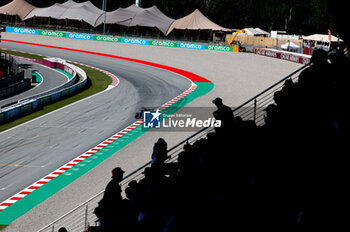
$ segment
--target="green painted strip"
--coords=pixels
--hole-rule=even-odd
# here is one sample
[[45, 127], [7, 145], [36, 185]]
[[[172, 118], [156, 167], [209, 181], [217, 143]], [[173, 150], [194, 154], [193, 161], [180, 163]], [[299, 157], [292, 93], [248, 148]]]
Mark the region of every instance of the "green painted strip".
[[34, 71], [33, 70], [32, 75], [35, 76], [36, 83], [41, 83], [43, 80], [42, 76], [38, 73], [39, 72]]
[[61, 73], [66, 76], [68, 76], [66, 77], [70, 80], [73, 78], [72, 75], [71, 75], [68, 73], [62, 70], [58, 69], [53, 69]]
[[[116, 153], [128, 144], [135, 140], [149, 130], [143, 129], [143, 125], [140, 125], [129, 133], [123, 136], [89, 157], [61, 175], [57, 177], [12, 205], [0, 212], [0, 225], [7, 225], [30, 210], [34, 207], [77, 179]], [[196, 90], [186, 96], [167, 109], [173, 108], [177, 110], [186, 105], [195, 99], [206, 94], [212, 90], [214, 86], [214, 84], [210, 82], [196, 82], [197, 86]]]

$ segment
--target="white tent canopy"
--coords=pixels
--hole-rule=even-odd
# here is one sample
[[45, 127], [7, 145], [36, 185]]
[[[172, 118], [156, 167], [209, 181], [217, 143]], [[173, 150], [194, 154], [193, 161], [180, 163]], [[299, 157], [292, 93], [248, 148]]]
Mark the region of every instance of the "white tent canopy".
[[43, 8], [36, 8], [25, 17], [25, 20], [35, 17], [49, 17], [57, 19], [61, 19], [61, 15], [67, 10], [67, 6], [64, 6], [64, 4], [60, 4], [56, 3], [55, 4], [49, 7]]
[[[308, 40], [324, 42], [329, 42], [329, 36], [325, 34], [314, 34], [312, 35], [311, 35], [303, 37], [303, 40]], [[331, 38], [331, 42], [337, 42], [338, 40], [338, 38], [332, 35]], [[344, 41], [340, 39], [339, 41], [342, 42]]]
[[244, 31], [245, 29], [245, 34], [251, 36], [269, 36], [269, 33], [259, 28], [245, 28]]
[[[116, 10], [111, 12], [107, 12], [106, 15], [106, 23], [109, 24], [115, 24], [113, 23], [120, 24], [125, 26], [129, 26], [131, 24], [130, 23], [137, 13], [141, 11], [143, 9], [139, 7], [138, 7], [134, 4], [126, 8], [119, 8]], [[101, 15], [98, 19], [96, 23], [96, 26], [101, 25], [104, 21], [104, 15]]]
[[197, 8], [195, 11], [188, 15], [184, 17], [174, 21], [172, 25], [170, 27], [167, 33], [168, 34], [170, 34], [172, 30], [176, 29], [181, 30], [202, 30], [223, 31], [233, 31], [230, 29], [228, 29], [220, 26], [216, 24], [203, 15]]
[[81, 21], [82, 20], [91, 25], [95, 26], [98, 18], [103, 14], [103, 11], [98, 8], [89, 1], [81, 3], [77, 3], [71, 0], [69, 0], [61, 5], [57, 3], [49, 7], [43, 8], [37, 8], [30, 12], [24, 19], [26, 20], [35, 17], [50, 17], [56, 19], [65, 19], [76, 20]]
[[[126, 8], [119, 8], [114, 11], [106, 13], [106, 24], [117, 24], [129, 27], [135, 26], [150, 27], [155, 27], [159, 29], [165, 35], [170, 25], [175, 21], [164, 14], [155, 6], [148, 8], [143, 8], [136, 6], [134, 4]], [[101, 15], [96, 22], [96, 26], [102, 24], [105, 16]]]
[[16, 15], [23, 20], [32, 10], [36, 8], [36, 7], [30, 4], [24, 0], [13, 0], [13, 1], [5, 5], [0, 7], [0, 14], [11, 15]]
[[288, 49], [289, 48], [294, 49], [298, 49], [301, 47], [292, 42], [287, 42], [289, 43], [282, 44], [281, 47], [283, 49]]
[[130, 24], [130, 26], [139, 26], [152, 27], [156, 27], [165, 35], [170, 26], [174, 21], [175, 20], [168, 17], [164, 14], [155, 6], [152, 7], [148, 8], [147, 8], [137, 13], [135, 17], [133, 19]]

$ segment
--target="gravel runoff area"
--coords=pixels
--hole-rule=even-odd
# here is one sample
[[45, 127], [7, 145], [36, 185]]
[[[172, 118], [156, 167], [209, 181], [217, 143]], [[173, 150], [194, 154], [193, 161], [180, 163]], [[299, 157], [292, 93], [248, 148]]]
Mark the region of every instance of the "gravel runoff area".
[[[295, 63], [248, 53], [234, 53], [158, 47], [122, 44], [106, 42], [88, 41], [28, 35], [3, 33], [3, 39], [23, 41], [93, 51], [149, 61], [186, 70], [207, 78], [215, 84], [214, 88], [210, 93], [195, 100], [186, 106], [196, 106], [203, 107], [212, 106], [211, 101], [216, 97], [222, 97], [224, 103], [233, 107], [239, 105], [302, 66]], [[110, 171], [117, 166], [121, 166], [127, 174], [149, 161], [154, 143], [159, 137], [163, 137], [168, 143], [168, 148], [176, 144], [194, 132], [148, 132], [127, 146], [95, 168], [45, 201], [35, 207], [30, 211], [10, 224], [4, 231], [37, 231], [82, 202], [104, 189], [110, 178]]]

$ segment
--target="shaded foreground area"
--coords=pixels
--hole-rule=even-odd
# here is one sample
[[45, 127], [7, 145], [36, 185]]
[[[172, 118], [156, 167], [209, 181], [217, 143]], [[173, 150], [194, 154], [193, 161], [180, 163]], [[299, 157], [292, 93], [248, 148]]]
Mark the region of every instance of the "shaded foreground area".
[[113, 169], [111, 182], [107, 186], [103, 198], [94, 212], [100, 226], [90, 227], [89, 231], [220, 231], [244, 228], [248, 229], [267, 228], [295, 228], [299, 231], [313, 228], [343, 228], [346, 221], [344, 212], [346, 208], [346, 165], [344, 153], [349, 130], [348, 113], [344, 107], [346, 103], [346, 87], [350, 82], [344, 74], [350, 62], [341, 51], [329, 55], [319, 49], [312, 57], [313, 64], [301, 73], [297, 82], [288, 79], [281, 90], [274, 93], [274, 103], [266, 108], [265, 125], [257, 126], [254, 121], [246, 121], [235, 115], [218, 99], [212, 102], [219, 108], [214, 113], [215, 118], [223, 121], [222, 127], [193, 143], [185, 145], [176, 162], [166, 164], [167, 154], [167, 143], [161, 138], [155, 143], [152, 156], [152, 165], [144, 170], [145, 178], [139, 181], [131, 181], [125, 191], [124, 200], [119, 182], [123, 179], [123, 170], [119, 168]]

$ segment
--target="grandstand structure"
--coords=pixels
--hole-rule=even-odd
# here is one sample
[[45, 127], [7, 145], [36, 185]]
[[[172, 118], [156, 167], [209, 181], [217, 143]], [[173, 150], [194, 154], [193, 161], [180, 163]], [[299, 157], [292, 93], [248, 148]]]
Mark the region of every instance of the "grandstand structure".
[[[345, 138], [348, 132], [347, 113], [343, 108], [348, 81], [343, 74], [350, 61], [340, 50], [328, 54], [320, 50], [314, 53], [310, 63], [297, 70], [233, 110], [234, 120], [226, 125], [225, 129], [204, 128], [166, 151], [169, 158], [165, 163], [157, 164], [151, 161], [123, 178], [120, 184], [124, 191], [122, 195], [124, 203], [118, 206], [124, 209], [122, 213], [115, 209], [112, 227], [121, 231], [146, 230], [156, 231], [219, 230], [241, 228], [273, 228], [281, 226], [301, 229], [335, 225], [343, 222], [342, 212], [336, 209], [344, 199], [343, 191], [346, 172], [344, 158], [340, 156], [345, 145]], [[70, 231], [81, 231], [89, 226], [92, 232], [97, 215], [104, 226], [112, 226], [101, 218], [107, 217], [95, 212], [105, 195], [103, 191], [40, 230], [40, 232], [57, 230], [64, 226]], [[137, 191], [135, 186], [146, 189]]]
[[28, 89], [31, 87], [31, 76], [27, 72], [25, 76], [25, 71], [20, 67], [16, 60], [12, 57], [6, 54], [0, 53], [0, 100], [19, 93]]

